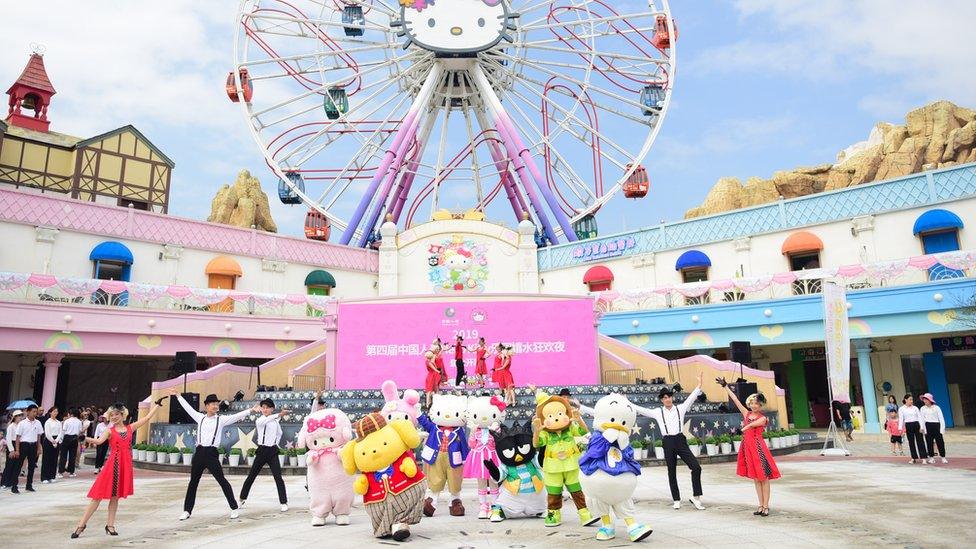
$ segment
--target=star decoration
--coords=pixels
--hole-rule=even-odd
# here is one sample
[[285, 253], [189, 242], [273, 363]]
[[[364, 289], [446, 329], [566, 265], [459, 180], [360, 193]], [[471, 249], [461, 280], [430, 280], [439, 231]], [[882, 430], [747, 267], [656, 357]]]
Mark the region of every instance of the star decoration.
[[727, 421], [725, 421], [724, 426], [725, 427], [727, 428], [730, 427], [729, 422]]
[[706, 426], [705, 422], [701, 420], [700, 427], [704, 429]]
[[632, 432], [634, 435], [638, 435], [641, 433], [641, 429], [640, 425], [635, 424], [633, 428]]
[[720, 426], [720, 422], [718, 421], [714, 421], [714, 428], [719, 428]]
[[[694, 436], [689, 430], [690, 425], [691, 427], [691, 422], [690, 420], [685, 422], [682, 426], [682, 434], [683, 434], [688, 438], [694, 438]], [[697, 429], [695, 429], [695, 432], [697, 432]]]
[[250, 431], [246, 433], [241, 428], [237, 428], [239, 437], [237, 442], [231, 448], [239, 448], [243, 455], [247, 456], [247, 451], [252, 448], [256, 449], [257, 447], [253, 440], [253, 435], [256, 429]]
[[187, 447], [186, 446], [184, 442], [184, 433], [180, 433], [176, 435], [176, 441], [174, 445], [174, 446], [180, 450], [182, 450]]

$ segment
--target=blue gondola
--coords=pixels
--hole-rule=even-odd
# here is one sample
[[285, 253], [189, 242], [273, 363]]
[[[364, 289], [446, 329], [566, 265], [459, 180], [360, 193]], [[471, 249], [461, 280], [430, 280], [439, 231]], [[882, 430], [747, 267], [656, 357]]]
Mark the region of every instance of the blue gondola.
[[328, 119], [334, 120], [339, 118], [341, 114], [346, 114], [349, 110], [349, 103], [347, 94], [343, 88], [333, 87], [328, 90], [328, 94], [324, 96], [323, 103], [324, 109]]
[[[302, 201], [298, 194], [283, 180], [279, 178], [278, 193], [280, 201], [284, 204], [300, 204]], [[300, 173], [296, 172], [287, 172], [286, 176], [293, 186], [303, 193], [305, 190], [304, 182]]]
[[663, 84], [655, 83], [644, 87], [640, 96], [640, 102], [642, 106], [642, 111], [645, 116], [659, 114], [664, 105], [665, 95], [665, 90]]
[[342, 21], [344, 25], [344, 32], [346, 36], [353, 37], [363, 36], [365, 29], [360, 26], [365, 24], [365, 18], [362, 6], [356, 5], [348, 5], [343, 8]]

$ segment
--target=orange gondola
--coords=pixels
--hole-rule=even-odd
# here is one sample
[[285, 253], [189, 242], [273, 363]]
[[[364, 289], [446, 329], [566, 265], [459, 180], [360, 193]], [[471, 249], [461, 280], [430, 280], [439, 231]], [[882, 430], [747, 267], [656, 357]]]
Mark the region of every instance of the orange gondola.
[[672, 40], [676, 41], [678, 38], [678, 30], [675, 22], [672, 18], [672, 27], [674, 30], [674, 36], [672, 37], [668, 31], [666, 17], [665, 15], [658, 15], [656, 19], [654, 36], [651, 40], [652, 44], [657, 48], [662, 50], [671, 48]]
[[304, 231], [307, 239], [322, 241], [328, 241], [331, 230], [331, 223], [329, 219], [320, 212], [314, 209], [310, 209], [306, 215]]
[[[241, 90], [245, 103], [250, 103], [253, 95], [253, 86], [247, 67], [239, 69], [241, 85]], [[229, 71], [225, 86], [225, 90], [230, 100], [235, 103], [239, 102], [239, 95], [234, 71]]]
[[[649, 178], [646, 169], [639, 164], [623, 185], [623, 192], [625, 197], [630, 198], [642, 198], [646, 196], [649, 190]], [[628, 163], [627, 167], [628, 171], [632, 165]]]

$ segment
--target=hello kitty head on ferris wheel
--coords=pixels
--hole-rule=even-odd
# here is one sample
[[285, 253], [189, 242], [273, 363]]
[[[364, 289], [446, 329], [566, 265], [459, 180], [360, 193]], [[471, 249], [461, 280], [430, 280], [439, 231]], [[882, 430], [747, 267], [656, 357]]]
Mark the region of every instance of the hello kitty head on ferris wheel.
[[404, 47], [408, 47], [411, 43], [440, 55], [451, 56], [465, 56], [489, 49], [503, 40], [513, 41], [508, 32], [516, 28], [512, 21], [519, 15], [509, 12], [506, 0], [401, 0], [401, 35], [408, 37]]

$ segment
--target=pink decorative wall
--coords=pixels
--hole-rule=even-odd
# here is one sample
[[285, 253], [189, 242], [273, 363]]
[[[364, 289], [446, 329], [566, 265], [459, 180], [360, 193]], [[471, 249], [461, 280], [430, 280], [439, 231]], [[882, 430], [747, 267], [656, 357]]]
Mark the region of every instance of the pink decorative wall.
[[55, 194], [33, 194], [10, 189], [0, 189], [0, 220], [31, 225], [53, 227], [67, 230], [226, 253], [282, 260], [290, 262], [368, 272], [378, 272], [378, 255], [375, 251], [358, 249], [269, 233], [108, 205], [84, 202]]
[[[425, 374], [423, 353], [437, 335], [446, 343], [452, 343], [457, 334], [463, 335], [465, 346], [474, 348], [480, 335], [491, 345], [501, 342], [515, 346], [512, 372], [517, 385], [592, 384], [600, 382], [592, 299], [587, 298], [536, 300], [502, 299], [497, 297], [493, 301], [469, 300], [440, 300], [419, 302], [339, 303], [338, 353], [335, 380], [338, 389], [376, 389], [386, 379], [393, 379], [401, 387], [422, 387]], [[444, 357], [449, 376], [455, 373], [453, 350], [446, 350]], [[475, 355], [465, 351], [466, 371], [473, 376]], [[488, 358], [488, 369], [492, 368], [492, 357]]]

